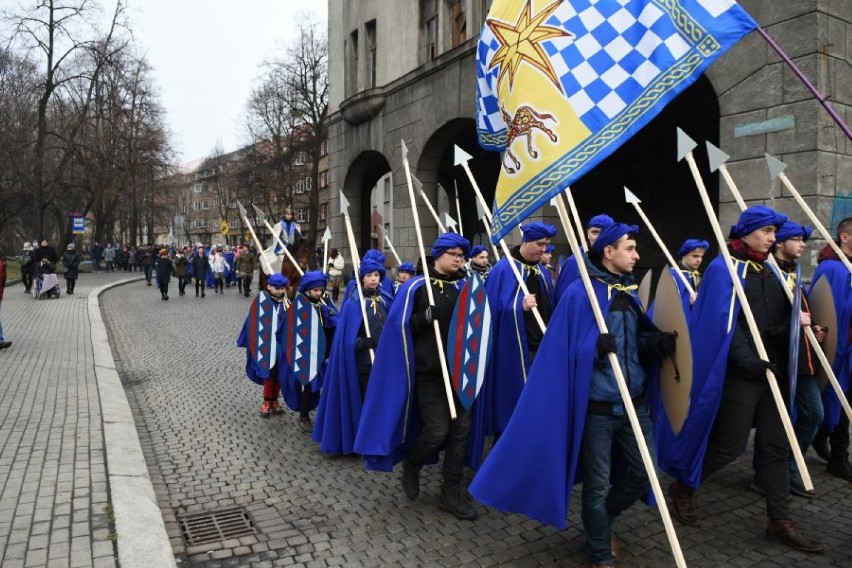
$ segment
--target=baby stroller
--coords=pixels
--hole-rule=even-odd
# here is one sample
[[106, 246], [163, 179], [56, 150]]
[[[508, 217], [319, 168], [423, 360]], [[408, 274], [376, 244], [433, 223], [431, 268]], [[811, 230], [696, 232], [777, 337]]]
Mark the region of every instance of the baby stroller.
[[47, 298], [53, 296], [60, 298], [60, 282], [58, 277], [55, 273], [55, 266], [47, 259], [42, 259], [36, 269], [37, 279], [32, 288], [32, 294], [35, 299]]

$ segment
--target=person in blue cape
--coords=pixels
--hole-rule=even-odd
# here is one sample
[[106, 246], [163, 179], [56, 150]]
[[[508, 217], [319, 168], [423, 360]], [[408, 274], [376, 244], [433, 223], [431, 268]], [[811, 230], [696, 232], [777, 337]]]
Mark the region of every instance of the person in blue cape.
[[[791, 345], [791, 353], [795, 353], [797, 357], [791, 357], [789, 368], [792, 374], [795, 365], [795, 377], [794, 411], [791, 417], [794, 422], [794, 429], [800, 450], [804, 456], [810, 446], [823, 421], [824, 415], [819, 382], [817, 375], [818, 361], [814, 349], [820, 345], [812, 345], [804, 333], [800, 333], [795, 339], [791, 333], [791, 341], [795, 340], [798, 344], [794, 349]], [[801, 314], [799, 320], [802, 327], [811, 326], [818, 344], [823, 342], [826, 336], [826, 330], [821, 326], [811, 321], [811, 314], [806, 295], [801, 287], [801, 272], [799, 262], [813, 229], [788, 220], [778, 229], [772, 250], [777, 266], [769, 265], [779, 279], [801, 298], [800, 306]], [[790, 494], [811, 498], [815, 492], [806, 490], [795, 462], [791, 455], [790, 461]], [[765, 489], [765, 484], [760, 473], [760, 465], [756, 464], [756, 471], [752, 486], [762, 493]]]
[[632, 270], [639, 257], [636, 247], [637, 227], [614, 222], [605, 227], [585, 258], [594, 292], [610, 333], [600, 334], [583, 282], [578, 280], [567, 289], [552, 318], [512, 418], [470, 485], [470, 493], [481, 503], [506, 511], [519, 513], [564, 530], [573, 484], [582, 481], [582, 517], [590, 566], [612, 566], [613, 558], [612, 524], [615, 518], [648, 492], [650, 485], [632, 427], [627, 417], [608, 356], [615, 353], [627, 384], [646, 443], [652, 448], [651, 422], [647, 406], [656, 390], [658, 359], [673, 352], [676, 344], [675, 334], [660, 332], [644, 314], [636, 296]]
[[681, 278], [671, 266], [669, 271], [673, 277], [683, 305], [684, 313], [688, 319], [695, 301], [701, 281], [701, 274], [699, 270], [710, 244], [705, 240], [689, 238], [682, 244], [676, 255], [679, 260], [679, 270], [686, 278], [692, 288], [693, 294], [688, 291]]
[[[362, 261], [372, 260], [384, 267], [386, 262], [386, 258], [384, 254], [378, 250], [374, 249], [369, 249], [362, 255]], [[394, 293], [394, 286], [392, 281], [385, 274], [382, 279], [380, 285], [384, 292], [392, 296]], [[346, 290], [344, 296], [344, 302], [353, 296], [357, 297], [357, 293], [355, 290], [355, 279], [350, 279], [347, 283]]]
[[[415, 276], [416, 270], [415, 266], [411, 263], [407, 262], [402, 262], [397, 269], [397, 279], [393, 282], [394, 294], [395, 294], [403, 284]], [[385, 280], [383, 276], [381, 280]]]
[[[544, 334], [532, 311], [536, 306], [546, 326], [553, 309], [553, 285], [549, 272], [541, 267], [540, 260], [556, 231], [556, 227], [540, 222], [532, 222], [521, 227], [523, 238], [522, 243], [511, 250], [512, 258], [503, 257], [494, 266], [485, 285], [492, 318], [493, 349], [481, 390], [475, 402], [475, 424], [471, 442], [471, 467], [478, 467], [485, 436], [499, 436], [511, 417]], [[509, 262], [514, 263], [526, 284], [529, 294], [524, 294]]]
[[[302, 241], [302, 237], [299, 225], [294, 219], [292, 209], [286, 206], [281, 220], [273, 227], [280, 239], [292, 254], [297, 249]], [[280, 246], [276, 245], [275, 252], [280, 253]]]
[[[260, 417], [269, 418], [271, 413], [282, 414], [284, 410], [279, 401], [281, 382], [287, 382], [291, 373], [286, 361], [283, 346], [283, 339], [286, 332], [286, 294], [287, 278], [280, 274], [274, 274], [268, 278], [266, 289], [260, 291], [251, 308], [237, 340], [237, 346], [246, 349], [246, 375], [253, 382], [263, 386], [263, 399], [260, 409]], [[274, 310], [263, 329], [258, 329], [266, 308]], [[200, 257], [205, 258], [202, 247], [198, 247]], [[266, 345], [274, 345], [274, 348], [262, 349]]]
[[420, 493], [420, 471], [424, 464], [431, 461], [440, 449], [444, 449], [443, 478], [439, 507], [460, 519], [475, 519], [477, 514], [461, 484], [472, 413], [463, 407], [454, 393], [453, 398], [457, 419], [451, 420], [433, 325], [437, 320], [444, 347], [448, 338], [450, 325], [459, 294], [466, 281], [466, 274], [462, 268], [470, 249], [469, 242], [456, 233], [443, 233], [433, 244], [427, 269], [434, 294], [434, 304], [430, 305], [423, 275], [415, 277], [401, 287], [390, 309], [369, 381], [354, 449], [363, 456], [368, 470], [392, 471], [394, 464], [404, 460], [402, 471], [402, 488], [407, 498], [415, 500]]
[[291, 374], [290, 380], [282, 384], [282, 394], [289, 408], [299, 412], [299, 422], [301, 430], [306, 433], [311, 433], [313, 429], [313, 424], [310, 418], [310, 411], [316, 408], [319, 400], [319, 394], [322, 388], [330, 350], [327, 346], [332, 346], [339, 315], [326, 290], [328, 276], [320, 270], [304, 272], [300, 280], [297, 295], [302, 295], [309, 300], [319, 316], [327, 347], [325, 359], [319, 368], [316, 377], [305, 385], [300, 382], [295, 374]]
[[[579, 278], [579, 269], [577, 265], [577, 257], [576, 253], [566, 259], [560, 269], [558, 278], [555, 287], [554, 299], [557, 304], [568, 287]], [[615, 221], [608, 214], [598, 214], [590, 219], [587, 225], [586, 236], [589, 247], [593, 245], [602, 229]]]
[[773, 369], [785, 400], [789, 398], [788, 358], [790, 353], [791, 306], [781, 283], [765, 263], [779, 227], [787, 220], [786, 216], [762, 205], [747, 207], [730, 231], [728, 246], [770, 360], [763, 360], [758, 355], [723, 256], [719, 256], [710, 263], [703, 278], [702, 289], [693, 308], [689, 325], [693, 350], [693, 375], [688, 414], [680, 432], [675, 434], [662, 412], [657, 415], [655, 425], [660, 468], [676, 480], [669, 488], [674, 516], [685, 525], [694, 526], [698, 523], [694, 505], [695, 490], [710, 476], [740, 457], [748, 442], [751, 429], [755, 427], [755, 459], [765, 483], [766, 514], [769, 520], [764, 536], [805, 552], [819, 552], [823, 546], [803, 536], [790, 516], [789, 458], [790, 448], [766, 375], [766, 369]]
[[471, 249], [470, 258], [466, 266], [469, 272], [477, 272], [484, 281], [486, 281], [492, 267], [488, 250], [484, 245], [473, 245]]
[[372, 367], [370, 351], [375, 349], [379, 342], [392, 300], [379, 286], [385, 274], [385, 268], [373, 260], [368, 259], [360, 264], [359, 272], [362, 282], [366, 315], [371, 337], [366, 336], [364, 321], [357, 294], [343, 304], [333, 342], [331, 346], [315, 423], [312, 439], [319, 444], [321, 452], [337, 454], [351, 454], [360, 418], [363, 401]]
[[235, 261], [236, 257], [235, 251], [227, 244], [224, 248], [223, 256], [226, 262], [226, 269], [224, 273], [225, 287], [230, 288], [231, 284], [236, 282], [237, 278], [236, 265]]
[[551, 281], [555, 283], [556, 279], [556, 272], [554, 267], [552, 263], [552, 259], [555, 249], [555, 245], [549, 243], [541, 257], [540, 261], [540, 265], [542, 268], [547, 270], [551, 277]]
[[[827, 280], [833, 292], [837, 323], [837, 350], [831, 366], [840, 384], [849, 397], [850, 378], [852, 378], [852, 344], [850, 340], [849, 328], [852, 323], [852, 289], [849, 271], [830, 245], [826, 245], [818, 254], [818, 265], [812, 280], [812, 288], [821, 277]], [[849, 422], [833, 389], [827, 388], [823, 391], [822, 398], [824, 409], [824, 422], [812, 444], [820, 457], [828, 462], [826, 472], [852, 482], [852, 466], [849, 461]], [[852, 260], [852, 216], [839, 221], [836, 233], [838, 246], [846, 257]]]

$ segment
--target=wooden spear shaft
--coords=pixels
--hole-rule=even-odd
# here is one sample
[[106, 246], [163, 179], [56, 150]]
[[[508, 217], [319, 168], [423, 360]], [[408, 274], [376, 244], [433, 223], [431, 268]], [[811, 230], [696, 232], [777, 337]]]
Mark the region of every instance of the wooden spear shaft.
[[[529, 290], [519, 269], [511, 255], [509, 248], [504, 239], [500, 239], [500, 245], [512, 271], [524, 295], [530, 295]], [[488, 217], [489, 225], [491, 222], [491, 217], [490, 210], [469, 168], [467, 162], [462, 162], [462, 166], [467, 174], [478, 199], [483, 209]], [[537, 307], [533, 306], [531, 310], [542, 332], [546, 332], [546, 325]]]
[[[403, 152], [403, 162], [416, 233], [419, 251], [424, 274], [424, 284], [426, 288], [429, 304], [434, 306], [434, 294], [429, 273], [429, 266], [424, 245], [413, 183], [407, 156]], [[455, 420], [457, 416], [452, 387], [449, 376], [443, 342], [438, 321], [433, 318], [433, 326], [445, 390], [451, 419]], [[442, 226], [435, 215], [436, 221], [440, 227]], [[424, 199], [428, 205], [428, 200], [423, 193]]]
[[[356, 285], [363, 322], [366, 337], [371, 338], [371, 333], [366, 311], [365, 298], [359, 273], [359, 259], [353, 230], [348, 212], [344, 212], [343, 215], [353, 266]], [[370, 347], [369, 351], [371, 363], [375, 361], [375, 351]]]
[[288, 258], [298, 272], [300, 276], [305, 275], [303, 271], [296, 260], [292, 255], [275, 231], [273, 227], [269, 223], [265, 216], [261, 217], [265, 226], [269, 230], [277, 244], [281, 247], [284, 253]]
[[393, 255], [397, 262], [397, 265], [401, 265], [402, 263], [400, 256], [398, 255], [396, 250], [388, 236], [385, 233], [384, 237], [385, 241], [388, 245]]
[[[656, 474], [654, 463], [644, 437], [629, 390], [617, 357], [615, 353], [608, 353], [608, 359], [615, 376], [617, 385], [635, 437], [661, 516], [677, 566], [681, 568], [686, 568], [686, 563], [668, 509], [665, 497]], [[585, 261], [582, 253], [577, 257], [579, 270], [594, 316], [595, 320], [601, 334], [608, 333], [608, 329], [594, 291]], [[567, 231], [569, 243], [573, 250], [579, 251], [579, 243], [573, 230]], [[558, 198], [556, 202], [561, 217], [569, 218], [564, 203]]]
[[[722, 254], [743, 313], [748, 324], [759, 357], [765, 361], [769, 360], [764, 344], [740, 280], [734, 269], [734, 264], [718, 221], [716, 217], [705, 186], [692, 153], [690, 150], [685, 156], [696, 184]], [[795, 433], [774, 373], [767, 368], [766, 376], [783, 425], [804, 485], [807, 490], [813, 490], [813, 485], [797, 441]]]
[[271, 266], [263, 251], [264, 250], [252, 226], [248, 220], [248, 215], [242, 215], [242, 219], [248, 228], [255, 243], [258, 248], [261, 263], [266, 265], [265, 271], [267, 275], [271, 275], [273, 271]]
[[323, 264], [323, 269], [322, 267], [323, 272], [327, 272], [328, 270], [328, 240], [325, 240], [324, 243]]
[[664, 254], [669, 264], [680, 279], [689, 293], [691, 295], [695, 293], [694, 289], [673, 258], [659, 235], [639, 204], [637, 203], [631, 203], [653, 236], [659, 247]]
[[463, 227], [461, 211], [458, 190], [458, 186], [456, 181], [455, 184], [455, 201], [457, 213], [458, 225], [458, 234], [463, 237]]
[[570, 210], [576, 226], [577, 233], [579, 236], [579, 242], [583, 248], [582, 250], [588, 251], [589, 247], [583, 227], [570, 187], [569, 186], [563, 194], [569, 205]]

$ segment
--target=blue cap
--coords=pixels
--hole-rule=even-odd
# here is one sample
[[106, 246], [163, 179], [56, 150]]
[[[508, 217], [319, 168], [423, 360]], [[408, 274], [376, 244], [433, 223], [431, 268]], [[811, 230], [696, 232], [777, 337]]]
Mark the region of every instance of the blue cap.
[[694, 250], [700, 248], [707, 250], [709, 247], [709, 242], [704, 240], [696, 239], [687, 239], [683, 244], [676, 255], [680, 258], [685, 256]]
[[275, 288], [280, 288], [285, 286], [290, 282], [283, 274], [277, 273], [270, 276], [267, 281], [267, 284]]
[[383, 266], [385, 265], [386, 259], [385, 255], [377, 249], [368, 249], [363, 255], [362, 260], [373, 260]]
[[780, 228], [787, 220], [786, 215], [779, 213], [768, 207], [763, 205], [755, 205], [748, 208], [742, 212], [736, 225], [732, 226], [729, 235], [729, 239], [739, 238], [745, 236], [762, 227], [771, 225]]
[[612, 224], [615, 222], [613, 218], [606, 214], [600, 214], [595, 216], [590, 219], [587, 225], [587, 229], [593, 228], [602, 228]]
[[386, 272], [384, 266], [376, 261], [376, 259], [368, 258], [363, 260], [359, 267], [359, 277], [363, 279], [365, 275], [375, 272], [379, 272], [381, 279], [384, 279]]
[[798, 223], [791, 221], [787, 221], [776, 231], [776, 243], [782, 242], [791, 238], [798, 237], [802, 237], [804, 241], [807, 241], [811, 236], [813, 229], [810, 227], [801, 225]]
[[606, 246], [613, 245], [629, 232], [637, 236], [640, 228], [636, 225], [628, 225], [618, 222], [614, 222], [602, 228], [600, 233], [595, 243], [591, 246], [591, 250], [597, 253], [601, 253]]
[[481, 245], [473, 245], [471, 248], [470, 252], [470, 256], [471, 258], [475, 257], [488, 249]]
[[448, 232], [449, 233], [444, 233], [437, 238], [431, 249], [431, 254], [433, 258], [437, 258], [443, 254], [449, 249], [458, 247], [461, 248], [465, 257], [469, 257], [471, 247], [469, 241], [456, 233]]
[[543, 223], [544, 222], [533, 222], [522, 226], [521, 225], [522, 238], [523, 242], [527, 242], [536, 241], [543, 238], [551, 238], [555, 236], [557, 232], [555, 226]]
[[322, 287], [323, 289], [327, 284], [327, 277], [325, 273], [318, 270], [306, 272], [302, 277], [299, 284], [298, 291], [303, 292], [313, 289]]
[[411, 263], [405, 262], [401, 264], [400, 264], [397, 270], [399, 272], [406, 272], [411, 274], [414, 275], [416, 271], [415, 266]]
[[548, 244], [546, 247], [545, 252], [548, 253], [553, 253], [553, 252], [555, 249], [555, 245], [551, 244]]

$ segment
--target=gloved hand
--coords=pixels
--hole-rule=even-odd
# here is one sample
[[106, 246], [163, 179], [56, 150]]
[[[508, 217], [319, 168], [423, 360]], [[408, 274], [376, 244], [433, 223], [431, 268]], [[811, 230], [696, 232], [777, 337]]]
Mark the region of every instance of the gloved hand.
[[605, 358], [608, 353], [615, 353], [617, 350], [617, 345], [615, 336], [609, 333], [601, 333], [596, 342], [596, 349], [597, 357], [601, 359]]
[[741, 367], [755, 380], [765, 380], [765, 371], [768, 369], [772, 371], [777, 377], [778, 373], [778, 368], [776, 364], [754, 357], [741, 362]]
[[356, 349], [360, 351], [365, 351], [371, 349], [375, 349], [377, 346], [377, 342], [376, 338], [370, 337], [361, 337], [356, 340]]
[[443, 319], [443, 315], [442, 311], [440, 307], [436, 305], [430, 305], [425, 312], [426, 319], [430, 325], [435, 320], [441, 321]]

